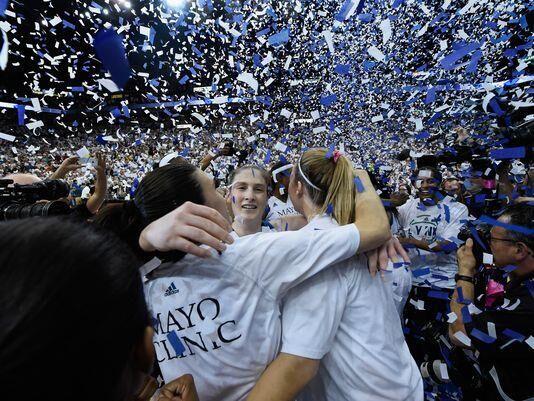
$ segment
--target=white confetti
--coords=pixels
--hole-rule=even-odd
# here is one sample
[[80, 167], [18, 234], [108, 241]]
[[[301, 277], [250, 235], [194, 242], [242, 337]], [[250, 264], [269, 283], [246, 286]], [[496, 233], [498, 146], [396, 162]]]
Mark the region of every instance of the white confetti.
[[383, 40], [382, 38], [382, 43], [385, 44], [388, 42], [392, 35], [392, 33], [391, 24], [389, 18], [387, 18], [382, 21], [381, 22], [379, 26], [382, 32]]
[[374, 46], [372, 46], [368, 48], [368, 54], [380, 62], [384, 60], [385, 59], [385, 55], [376, 47]]
[[2, 133], [0, 131], [0, 139], [3, 139], [7, 141], [12, 142], [16, 139], [16, 137], [8, 134]]
[[246, 72], [240, 73], [237, 78], [237, 80], [245, 83], [249, 85], [257, 94], [259, 85], [258, 82], [251, 73]]

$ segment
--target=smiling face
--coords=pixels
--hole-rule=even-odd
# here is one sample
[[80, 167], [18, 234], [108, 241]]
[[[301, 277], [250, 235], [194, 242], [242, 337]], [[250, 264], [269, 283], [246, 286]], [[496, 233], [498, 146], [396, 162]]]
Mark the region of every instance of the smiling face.
[[244, 220], [258, 220], [260, 223], [267, 204], [267, 184], [263, 175], [259, 170], [252, 168], [245, 168], [234, 176], [230, 192], [232, 209], [234, 216], [239, 217]]
[[419, 173], [415, 183], [416, 187], [418, 190], [418, 195], [421, 201], [430, 200], [435, 200], [436, 192], [438, 188], [439, 182], [434, 176], [433, 171], [429, 170], [421, 170]]

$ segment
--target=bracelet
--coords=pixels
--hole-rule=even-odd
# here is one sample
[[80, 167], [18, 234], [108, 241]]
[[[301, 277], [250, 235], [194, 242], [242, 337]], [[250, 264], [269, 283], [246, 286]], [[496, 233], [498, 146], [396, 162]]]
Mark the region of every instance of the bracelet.
[[455, 281], [464, 281], [469, 282], [473, 284], [474, 284], [474, 280], [473, 277], [457, 274], [455, 276]]

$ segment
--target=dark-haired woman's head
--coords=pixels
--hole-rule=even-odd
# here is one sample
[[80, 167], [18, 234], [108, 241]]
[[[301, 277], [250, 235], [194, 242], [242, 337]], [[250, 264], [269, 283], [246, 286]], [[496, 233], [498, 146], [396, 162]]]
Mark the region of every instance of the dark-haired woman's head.
[[148, 173], [141, 181], [136, 191], [133, 202], [124, 204], [121, 208], [108, 207], [101, 211], [93, 221], [97, 224], [103, 226], [113, 231], [129, 244], [132, 249], [136, 250], [141, 254], [138, 244], [138, 239], [141, 232], [148, 224], [162, 217], [188, 201], [208, 206], [217, 210], [224, 216], [228, 216], [225, 200], [216, 190], [214, 180], [198, 168], [186, 162], [172, 163]]
[[152, 333], [138, 269], [139, 261], [115, 236], [98, 231], [93, 227], [53, 218], [30, 218], [0, 224], [0, 341], [0, 381], [4, 399], [97, 400], [124, 400], [133, 396], [139, 389], [141, 372], [149, 372], [153, 358], [151, 342]]
[[271, 185], [273, 191], [273, 195], [277, 197], [285, 202], [287, 202], [289, 184], [290, 180], [292, 165], [286, 161], [279, 161], [271, 167], [270, 173]]

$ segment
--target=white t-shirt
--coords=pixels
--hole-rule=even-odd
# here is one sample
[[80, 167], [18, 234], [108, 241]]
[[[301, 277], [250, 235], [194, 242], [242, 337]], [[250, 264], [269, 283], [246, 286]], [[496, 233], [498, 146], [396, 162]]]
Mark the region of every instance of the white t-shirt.
[[[393, 266], [391, 273], [385, 277], [387, 281], [391, 283], [395, 304], [399, 315], [402, 320], [403, 311], [412, 287], [412, 273], [408, 266], [401, 266], [399, 267]], [[391, 226], [391, 231], [393, 235], [398, 235], [401, 229], [398, 218], [394, 214]]]
[[[393, 301], [390, 285], [379, 277], [370, 277], [365, 257], [352, 257], [325, 270], [291, 290], [284, 300], [282, 315], [282, 352], [313, 359], [322, 359], [319, 372], [312, 384], [305, 389], [298, 400], [336, 401], [359, 400], [423, 400], [423, 389], [421, 376], [405, 342], [400, 320]], [[336, 222], [327, 215], [313, 219], [302, 231], [311, 234], [337, 226]]]
[[289, 216], [299, 216], [300, 214], [295, 210], [293, 205], [289, 197], [288, 198], [286, 203], [285, 203], [274, 196], [271, 196], [268, 200], [269, 212], [266, 218], [267, 221], [277, 220], [278, 219]]
[[[466, 206], [458, 202], [440, 202], [436, 205], [429, 206], [425, 205], [417, 199], [413, 199], [398, 208], [399, 214], [399, 221], [407, 237], [424, 240], [430, 244], [444, 240], [453, 242], [457, 240], [458, 234], [468, 216], [468, 211]], [[454, 276], [457, 271], [456, 251], [447, 252], [431, 252], [413, 247], [408, 250], [412, 262], [411, 267], [416, 270], [429, 267], [431, 271], [427, 274], [416, 275], [413, 280], [414, 284], [426, 286], [428, 285], [425, 281], [442, 288], [455, 288]]]
[[304, 232], [261, 233], [238, 238], [220, 255], [213, 251], [212, 258], [204, 259], [189, 255], [175, 264], [164, 264], [151, 273], [150, 280], [144, 285], [148, 306], [153, 319], [155, 334], [153, 340], [160, 368], [166, 382], [188, 373], [194, 376], [200, 399], [204, 401], [233, 401], [244, 400], [268, 364], [275, 358], [279, 351], [281, 333], [280, 302], [289, 289], [334, 263], [354, 255], [359, 245], [359, 232], [354, 224], [326, 231]]

